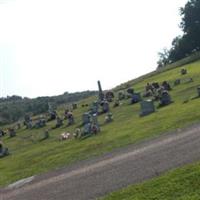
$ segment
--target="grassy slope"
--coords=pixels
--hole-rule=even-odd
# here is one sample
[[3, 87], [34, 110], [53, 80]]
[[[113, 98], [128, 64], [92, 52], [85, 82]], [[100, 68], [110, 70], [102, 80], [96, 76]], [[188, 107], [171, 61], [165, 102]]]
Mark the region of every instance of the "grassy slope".
[[[197, 85], [200, 85], [200, 61], [199, 61], [186, 66], [187, 67], [189, 74], [183, 77], [192, 77], [194, 82], [186, 84], [182, 84], [174, 88], [171, 93], [174, 103], [169, 106], [160, 109], [155, 113], [140, 119], [139, 114], [140, 108], [139, 104], [133, 105], [128, 105], [128, 100], [123, 102], [122, 106], [111, 110], [114, 115], [114, 122], [110, 124], [102, 126], [102, 130], [100, 134], [89, 138], [85, 140], [75, 140], [60, 142], [58, 140], [59, 135], [64, 131], [74, 132], [75, 126], [81, 123], [81, 114], [88, 109], [79, 107], [74, 113], [77, 124], [69, 128], [61, 127], [50, 132], [51, 138], [42, 142], [37, 142], [36, 139], [40, 137], [43, 131], [43, 129], [27, 131], [22, 129], [17, 133], [18, 137], [10, 139], [5, 137], [4, 142], [9, 148], [12, 154], [12, 155], [0, 160], [0, 185], [5, 185], [22, 178], [47, 171], [51, 169], [57, 168], [73, 162], [110, 151], [115, 148], [123, 146], [140, 141], [146, 138], [157, 136], [165, 132], [200, 121], [200, 110], [198, 109], [200, 105], [200, 100], [196, 99], [183, 104], [184, 100], [196, 95], [196, 89]], [[140, 82], [133, 86], [138, 91], [143, 91], [146, 83], [156, 81], [160, 82], [166, 80], [172, 82], [177, 78], [183, 78], [180, 74], [180, 67], [154, 76]], [[95, 97], [84, 100], [88, 103], [93, 101]], [[54, 122], [48, 124], [45, 128], [53, 126], [56, 123]], [[105, 116], [100, 116], [100, 122], [103, 122]], [[62, 109], [59, 113], [63, 113]]]
[[107, 200], [174, 200], [172, 199], [181, 200], [200, 200], [200, 163], [197, 164], [189, 165], [185, 167], [169, 172], [162, 176], [146, 182], [134, 186], [130, 186], [127, 188], [117, 192], [113, 193], [102, 199]]

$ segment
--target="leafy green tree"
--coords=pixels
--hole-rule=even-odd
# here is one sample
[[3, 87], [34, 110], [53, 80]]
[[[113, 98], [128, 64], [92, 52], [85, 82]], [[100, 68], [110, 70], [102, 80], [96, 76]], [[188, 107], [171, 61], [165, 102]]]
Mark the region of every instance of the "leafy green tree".
[[[159, 53], [159, 58], [158, 65], [162, 66], [161, 65], [161, 64], [165, 65], [174, 62], [183, 58], [193, 53], [193, 52], [200, 51], [200, 0], [189, 0], [184, 7], [180, 9], [180, 14], [182, 17], [181, 24], [180, 22], [180, 27], [183, 31], [183, 35], [181, 36], [175, 37], [172, 42], [172, 46], [170, 50], [165, 50], [161, 53]], [[168, 54], [165, 53], [168, 52]]]

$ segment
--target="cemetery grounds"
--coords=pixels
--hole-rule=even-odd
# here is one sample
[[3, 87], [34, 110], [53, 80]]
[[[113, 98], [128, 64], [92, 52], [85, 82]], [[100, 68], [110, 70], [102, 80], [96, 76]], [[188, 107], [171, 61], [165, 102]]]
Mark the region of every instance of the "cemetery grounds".
[[[184, 66], [188, 70], [188, 74], [183, 76], [180, 73], [180, 67], [163, 72], [140, 80], [136, 83], [130, 81], [131, 86], [138, 92], [144, 92], [144, 88], [147, 82], [158, 82], [169, 81], [173, 89], [170, 94], [174, 103], [162, 108], [156, 109], [156, 112], [144, 117], [139, 117], [140, 109], [140, 104], [129, 105], [130, 99], [122, 101], [122, 105], [116, 108], [111, 108], [114, 118], [113, 123], [102, 125], [100, 133], [96, 135], [83, 140], [78, 139], [74, 139], [66, 141], [59, 141], [60, 134], [66, 131], [73, 133], [76, 127], [81, 124], [81, 120], [82, 114], [88, 110], [88, 107], [82, 107], [79, 105], [92, 103], [97, 97], [92, 97], [78, 103], [78, 109], [74, 110], [75, 124], [69, 127], [63, 126], [60, 128], [50, 131], [50, 138], [43, 141], [39, 141], [44, 131], [45, 130], [55, 125], [55, 121], [47, 123], [46, 128], [27, 130], [24, 128], [17, 131], [17, 137], [11, 138], [6, 137], [3, 139], [4, 143], [9, 149], [11, 155], [0, 160], [0, 186], [4, 186], [23, 178], [42, 173], [55, 169], [61, 168], [69, 164], [82, 160], [91, 158], [111, 151], [117, 148], [126, 146], [130, 144], [137, 143], [145, 139], [149, 139], [160, 135], [195, 123], [199, 123], [200, 119], [200, 98], [191, 99], [197, 95], [197, 88], [200, 84], [200, 61], [198, 61]], [[157, 198], [157, 193], [161, 190], [168, 188], [173, 193], [170, 188], [175, 189], [174, 185], [182, 187], [188, 186], [186, 179], [195, 182], [195, 178], [200, 172], [200, 164], [188, 166], [151, 181], [148, 181], [141, 185], [134, 186], [107, 197], [107, 199], [117, 199], [116, 196], [122, 195], [120, 199], [146, 199], [137, 195], [151, 194], [152, 199], [162, 199], [162, 197]], [[184, 82], [177, 86], [173, 86], [174, 80], [181, 79], [193, 78], [194, 81], [189, 83]], [[64, 110], [64, 106], [59, 108], [58, 113], [63, 116]], [[104, 122], [105, 114], [99, 117], [100, 124]], [[167, 199], [167, 189], [166, 196], [162, 193], [164, 199]], [[132, 198], [130, 194], [135, 194]]]

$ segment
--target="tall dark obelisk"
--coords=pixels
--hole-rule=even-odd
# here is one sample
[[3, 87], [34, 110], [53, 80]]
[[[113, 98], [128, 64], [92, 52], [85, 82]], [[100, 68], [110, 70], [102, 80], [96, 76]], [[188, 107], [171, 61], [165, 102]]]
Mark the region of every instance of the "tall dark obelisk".
[[99, 100], [102, 101], [104, 100], [104, 96], [101, 85], [100, 81], [96, 82], [98, 83], [99, 97]]

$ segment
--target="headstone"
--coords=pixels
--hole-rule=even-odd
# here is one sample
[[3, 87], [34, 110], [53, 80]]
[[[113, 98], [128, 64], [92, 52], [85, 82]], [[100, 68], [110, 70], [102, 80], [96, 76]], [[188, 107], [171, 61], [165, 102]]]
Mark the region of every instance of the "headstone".
[[27, 113], [24, 118], [24, 121], [27, 122], [31, 121], [31, 119], [29, 115]]
[[57, 120], [56, 124], [56, 128], [58, 128], [63, 125], [63, 122], [61, 118], [59, 117], [57, 117], [56, 120]]
[[153, 84], [147, 83], [146, 88], [145, 86], [145, 91], [148, 92], [149, 91], [153, 92], [154, 88], [152, 85]]
[[83, 116], [83, 125], [84, 125], [82, 133], [81, 131], [81, 136], [86, 136], [90, 135], [95, 134], [100, 131], [100, 128], [98, 122], [98, 118], [97, 114], [90, 115], [89, 113], [84, 113]]
[[8, 148], [6, 148], [4, 147], [2, 142], [0, 140], [0, 158], [1, 158], [8, 155], [9, 153]]
[[74, 117], [72, 112], [68, 112], [67, 118], [68, 120], [68, 126], [74, 124]]
[[100, 131], [99, 123], [98, 122], [98, 118], [97, 114], [93, 114], [92, 116], [92, 120], [90, 121], [92, 121], [91, 126], [91, 133], [94, 134], [95, 134]]
[[24, 125], [25, 125], [27, 129], [31, 129], [32, 127], [32, 121], [29, 115], [27, 113], [24, 118]]
[[57, 114], [55, 110], [49, 112], [50, 118], [47, 120], [50, 121], [55, 120], [57, 116]]
[[41, 128], [45, 126], [46, 124], [46, 120], [43, 118], [41, 118], [37, 120], [34, 126], [36, 128]]
[[96, 101], [92, 103], [90, 110], [92, 114], [96, 114], [97, 113], [98, 115], [99, 109], [99, 103]]
[[146, 101], [142, 101], [140, 102], [141, 108], [140, 116], [145, 116], [154, 112], [155, 112], [155, 108], [154, 104], [152, 100], [144, 100]]
[[45, 140], [49, 138], [49, 130], [45, 130], [43, 134], [43, 138], [40, 140]]
[[172, 102], [171, 99], [170, 95], [169, 95], [168, 91], [164, 90], [166, 91], [163, 91], [160, 99], [160, 106], [163, 106], [168, 105]]
[[120, 104], [119, 100], [116, 100], [114, 103], [113, 108], [114, 106], [114, 108], [119, 106]]
[[2, 130], [0, 128], [0, 137], [3, 137], [6, 133]]
[[190, 78], [187, 78], [183, 79], [184, 84], [185, 83], [189, 83], [193, 82], [193, 80], [190, 76]]
[[21, 124], [19, 122], [16, 124], [16, 128], [19, 130], [21, 128]]
[[106, 113], [109, 112], [109, 103], [106, 101], [104, 101], [101, 103], [102, 107], [102, 113]]
[[113, 114], [111, 112], [107, 114], [105, 118], [105, 123], [109, 123], [113, 121]]
[[168, 90], [167, 91], [171, 90], [171, 86], [170, 85], [167, 81], [163, 81], [162, 86], [164, 89], [164, 90]]
[[81, 130], [82, 129], [78, 128], [74, 131], [76, 132], [72, 135], [76, 138], [80, 138], [82, 134]]
[[198, 97], [200, 97], [200, 86], [198, 86], [197, 89]]
[[180, 85], [181, 81], [180, 79], [176, 79], [174, 83], [174, 86]]
[[160, 87], [158, 82], [153, 82], [152, 85], [155, 89], [158, 89]]
[[122, 100], [125, 99], [125, 95], [124, 92], [119, 92], [118, 95], [118, 100]]
[[106, 96], [105, 94], [106, 99], [108, 102], [112, 102], [114, 97], [114, 93], [111, 91], [106, 92]]
[[132, 88], [128, 88], [127, 91], [127, 93], [132, 95], [134, 93], [134, 89]]
[[182, 68], [181, 71], [181, 75], [186, 75], [187, 74], [187, 70], [184, 68]]
[[16, 136], [16, 132], [15, 132], [14, 128], [10, 128], [9, 127], [8, 132], [9, 137], [15, 137]]
[[140, 93], [133, 93], [131, 99], [131, 104], [138, 103], [140, 100], [141, 102], [141, 97]]
[[88, 113], [84, 113], [82, 116], [83, 125], [87, 124], [91, 122], [91, 115]]
[[28, 129], [32, 129], [33, 128], [33, 124], [32, 121], [29, 121], [26, 125], [27, 130]]
[[72, 106], [73, 110], [77, 109], [77, 104], [73, 103]]

